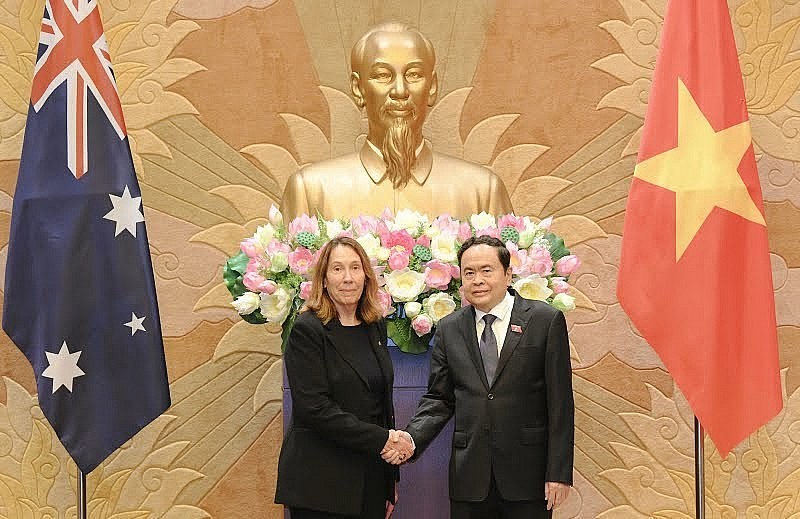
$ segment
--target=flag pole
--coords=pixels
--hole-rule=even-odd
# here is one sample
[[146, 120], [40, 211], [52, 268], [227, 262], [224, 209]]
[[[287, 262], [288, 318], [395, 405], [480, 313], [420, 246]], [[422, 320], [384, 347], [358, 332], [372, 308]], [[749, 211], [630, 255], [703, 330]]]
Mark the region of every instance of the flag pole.
[[695, 484], [696, 506], [696, 519], [704, 519], [704, 463], [704, 431], [696, 415], [694, 418], [694, 440], [695, 462]]
[[78, 467], [78, 519], [87, 519], [86, 494], [86, 475]]

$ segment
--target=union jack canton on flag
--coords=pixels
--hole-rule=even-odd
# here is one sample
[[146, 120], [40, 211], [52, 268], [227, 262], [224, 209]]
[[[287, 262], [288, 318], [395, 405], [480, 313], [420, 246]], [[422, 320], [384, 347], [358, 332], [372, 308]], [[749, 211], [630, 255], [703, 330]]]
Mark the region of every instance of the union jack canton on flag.
[[3, 328], [32, 364], [41, 408], [78, 467], [86, 474], [103, 462], [108, 456], [171, 405], [155, 288], [138, 182], [136, 178], [120, 102], [96, 0], [46, 0], [22, 155], [13, 206], [5, 285]]

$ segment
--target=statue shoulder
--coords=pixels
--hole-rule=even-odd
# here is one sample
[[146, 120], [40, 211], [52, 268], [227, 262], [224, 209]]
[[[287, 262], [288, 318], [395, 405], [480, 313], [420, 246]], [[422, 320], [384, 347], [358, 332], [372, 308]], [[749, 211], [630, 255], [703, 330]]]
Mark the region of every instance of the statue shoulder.
[[329, 181], [331, 175], [340, 175], [350, 170], [360, 171], [362, 168], [360, 159], [358, 153], [353, 153], [317, 162], [304, 165], [295, 173], [291, 176], [304, 182], [325, 181]]
[[494, 179], [498, 176], [488, 168], [482, 165], [464, 160], [460, 158], [440, 153], [433, 151], [434, 166], [451, 170], [459, 171], [460, 174], [472, 175], [477, 179]]

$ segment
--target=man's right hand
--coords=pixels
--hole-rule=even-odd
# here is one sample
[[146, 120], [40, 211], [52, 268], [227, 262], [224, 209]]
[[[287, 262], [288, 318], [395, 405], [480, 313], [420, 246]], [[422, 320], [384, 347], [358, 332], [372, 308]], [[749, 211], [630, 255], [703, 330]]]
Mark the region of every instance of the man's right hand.
[[408, 460], [413, 454], [414, 450], [412, 438], [408, 432], [397, 430], [390, 430], [388, 439], [384, 447], [381, 452], [382, 459], [388, 463], [395, 465], [401, 464]]

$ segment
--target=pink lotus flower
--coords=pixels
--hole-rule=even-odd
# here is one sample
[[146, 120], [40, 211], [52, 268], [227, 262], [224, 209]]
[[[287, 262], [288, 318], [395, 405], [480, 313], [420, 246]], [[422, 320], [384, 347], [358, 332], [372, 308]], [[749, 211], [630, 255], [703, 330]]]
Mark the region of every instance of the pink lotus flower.
[[530, 264], [530, 271], [543, 277], [548, 275], [552, 272], [553, 262], [549, 252], [547, 249], [540, 247], [533, 247], [528, 254], [528, 260]]
[[460, 267], [457, 265], [451, 265], [451, 276], [455, 279], [460, 279]]
[[525, 223], [523, 217], [517, 217], [513, 213], [505, 215], [499, 217], [497, 227], [501, 230], [507, 227], [512, 227], [521, 232], [521, 231], [525, 230]]
[[458, 290], [460, 299], [461, 301], [461, 305], [462, 307], [471, 306], [471, 304], [468, 300], [465, 294], [463, 286], [460, 286]]
[[419, 237], [416, 241], [416, 244], [419, 245], [430, 248], [431, 243], [431, 239], [427, 235], [423, 235]]
[[304, 275], [313, 267], [314, 261], [314, 256], [309, 249], [302, 247], [298, 247], [292, 252], [288, 254], [288, 260], [291, 271], [297, 274]]
[[574, 255], [569, 255], [563, 257], [556, 262], [556, 271], [559, 276], [568, 276], [574, 272], [580, 267], [581, 263], [580, 259]]
[[379, 217], [381, 220], [386, 221], [393, 221], [395, 217], [393, 212], [387, 207], [386, 207]]
[[445, 214], [438, 217], [432, 222], [432, 227], [438, 229], [440, 233], [455, 236], [459, 234], [460, 228], [459, 222], [457, 220], [453, 220], [449, 215]]
[[512, 273], [521, 277], [525, 277], [531, 274], [531, 265], [528, 261], [528, 252], [524, 249], [520, 249], [514, 242], [509, 241], [506, 242], [506, 246], [510, 253], [510, 265], [512, 269]]
[[475, 236], [477, 237], [486, 235], [500, 239], [500, 230], [496, 227], [489, 227], [475, 231]]
[[551, 277], [551, 284], [550, 288], [552, 289], [555, 294], [563, 293], [567, 293], [570, 287], [570, 286], [563, 277]]
[[248, 238], [240, 243], [240, 247], [241, 251], [245, 253], [250, 259], [255, 258], [262, 254], [263, 252], [258, 245], [252, 238]]
[[264, 293], [270, 295], [277, 289], [277, 284], [273, 281], [267, 279], [255, 272], [248, 272], [243, 277], [243, 283], [245, 287], [254, 292]]
[[553, 219], [552, 217], [548, 217], [542, 220], [541, 220], [539, 224], [538, 225], [539, 228], [546, 230], [550, 230], [550, 228], [552, 224]]
[[260, 257], [256, 258], [251, 258], [248, 263], [246, 269], [246, 273], [254, 272], [257, 273], [262, 270], [267, 270], [271, 267], [271, 263], [268, 258]]
[[288, 254], [291, 250], [290, 246], [286, 243], [278, 241], [276, 238], [269, 243], [266, 250], [268, 254], [273, 255], [277, 253], [281, 253]]
[[409, 265], [410, 254], [408, 251], [402, 250], [394, 250], [390, 255], [388, 259], [388, 263], [389, 267], [393, 270], [400, 270], [405, 268]]
[[419, 337], [431, 332], [433, 326], [433, 322], [431, 318], [424, 314], [420, 314], [411, 321], [411, 327]]
[[304, 231], [317, 235], [319, 235], [319, 229], [318, 220], [304, 214], [297, 217], [289, 224], [288, 229], [289, 234], [292, 236]]
[[472, 229], [468, 223], [462, 223], [459, 227], [457, 237], [458, 241], [462, 242], [462, 243], [468, 239], [472, 236]]
[[364, 215], [351, 219], [351, 226], [357, 236], [361, 236], [370, 233], [376, 232], [378, 221], [377, 217], [369, 216], [362, 216]]
[[428, 287], [439, 290], [445, 290], [447, 289], [452, 278], [452, 272], [451, 265], [437, 260], [432, 260], [427, 263], [424, 273], [425, 275], [425, 282]]
[[377, 294], [379, 303], [383, 309], [383, 313], [384, 317], [388, 316], [394, 313], [395, 309], [392, 305], [392, 300], [391, 295], [387, 292], [383, 290], [378, 290]]
[[306, 300], [310, 297], [312, 288], [312, 281], [305, 281], [300, 284], [299, 298]]

